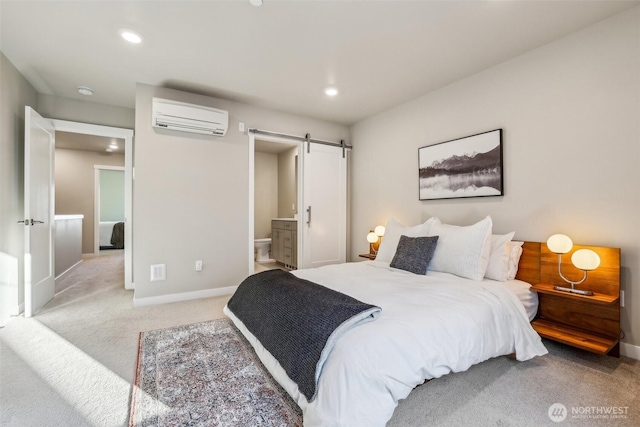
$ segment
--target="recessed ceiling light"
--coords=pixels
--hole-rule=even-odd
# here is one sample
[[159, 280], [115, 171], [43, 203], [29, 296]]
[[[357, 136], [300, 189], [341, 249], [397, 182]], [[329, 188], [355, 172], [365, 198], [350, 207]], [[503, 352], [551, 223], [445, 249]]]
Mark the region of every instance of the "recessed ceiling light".
[[327, 96], [331, 96], [332, 97], [337, 95], [338, 94], [338, 90], [336, 88], [332, 87], [329, 87], [324, 90], [324, 91]]
[[262, 5], [263, 4], [263, 0], [249, 0], [250, 4], [256, 7], [258, 7]]
[[118, 145], [113, 143], [110, 145], [109, 146], [110, 149], [114, 150], [118, 149]]
[[107, 147], [106, 152], [112, 152], [114, 151], [110, 148], [108, 148]]
[[78, 86], [77, 89], [79, 93], [83, 95], [90, 96], [93, 94], [93, 90], [91, 88], [84, 86]]
[[140, 44], [143, 40], [143, 38], [141, 34], [135, 31], [126, 29], [121, 29], [120, 32], [121, 37], [125, 40], [131, 43], [136, 44]]

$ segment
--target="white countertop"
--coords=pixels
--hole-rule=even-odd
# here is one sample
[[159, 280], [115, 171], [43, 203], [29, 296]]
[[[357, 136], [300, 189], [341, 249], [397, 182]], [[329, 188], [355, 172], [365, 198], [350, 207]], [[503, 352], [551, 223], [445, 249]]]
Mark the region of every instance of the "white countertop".
[[299, 219], [295, 218], [272, 218], [272, 220], [283, 221], [296, 221]]

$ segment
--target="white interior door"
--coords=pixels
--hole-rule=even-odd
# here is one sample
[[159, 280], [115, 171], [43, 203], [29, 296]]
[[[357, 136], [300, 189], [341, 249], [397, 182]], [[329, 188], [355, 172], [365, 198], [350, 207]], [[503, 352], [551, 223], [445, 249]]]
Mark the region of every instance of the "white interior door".
[[25, 107], [24, 208], [25, 251], [24, 255], [25, 307], [25, 317], [30, 317], [55, 296], [54, 231], [54, 163], [55, 131], [52, 123], [42, 117], [30, 107]]
[[341, 147], [330, 146], [312, 143], [309, 148], [304, 150], [303, 162], [304, 172], [304, 220], [302, 225], [304, 235], [303, 268], [311, 268], [346, 262], [346, 230], [347, 208], [347, 162]]

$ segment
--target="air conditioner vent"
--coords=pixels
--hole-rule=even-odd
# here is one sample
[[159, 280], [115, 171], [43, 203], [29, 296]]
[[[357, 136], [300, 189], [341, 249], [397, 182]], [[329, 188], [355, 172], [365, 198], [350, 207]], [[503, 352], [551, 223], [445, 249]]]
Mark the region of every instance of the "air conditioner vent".
[[153, 98], [152, 103], [152, 127], [188, 132], [219, 136], [225, 136], [228, 126], [228, 112], [210, 107], [202, 106], [164, 99], [158, 98]]

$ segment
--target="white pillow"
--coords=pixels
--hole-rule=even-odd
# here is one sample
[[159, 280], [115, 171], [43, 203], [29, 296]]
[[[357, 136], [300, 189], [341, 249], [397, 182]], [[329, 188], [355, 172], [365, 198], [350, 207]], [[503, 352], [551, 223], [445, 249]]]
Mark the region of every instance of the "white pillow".
[[509, 270], [507, 280], [514, 280], [518, 270], [519, 261], [521, 256], [523, 252], [523, 248], [522, 247], [524, 242], [515, 241], [511, 241], [509, 244], [509, 250], [510, 254], [509, 259]]
[[511, 232], [504, 235], [491, 235], [491, 245], [490, 256], [484, 278], [500, 281], [506, 281], [508, 278], [509, 269], [510, 249], [509, 243], [516, 232]]
[[396, 252], [401, 235], [405, 235], [408, 237], [427, 237], [430, 226], [433, 221], [433, 217], [421, 224], [411, 227], [405, 226], [393, 218], [390, 218], [387, 222], [384, 235], [381, 242], [377, 253], [376, 260], [379, 261], [391, 262]]
[[491, 247], [492, 218], [488, 216], [472, 226], [461, 227], [442, 223], [437, 219], [430, 225], [429, 236], [439, 236], [438, 244], [428, 269], [452, 274], [478, 281], [483, 280], [489, 259]]

